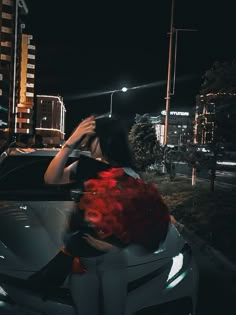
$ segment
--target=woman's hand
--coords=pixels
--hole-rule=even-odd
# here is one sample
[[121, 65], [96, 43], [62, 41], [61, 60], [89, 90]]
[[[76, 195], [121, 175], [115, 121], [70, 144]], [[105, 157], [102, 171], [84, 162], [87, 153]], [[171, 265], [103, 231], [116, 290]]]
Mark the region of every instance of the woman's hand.
[[94, 116], [90, 116], [82, 121], [77, 127], [75, 130], [66, 142], [67, 144], [71, 146], [75, 146], [77, 142], [81, 140], [83, 136], [87, 135], [90, 136], [94, 134], [95, 134], [95, 129], [96, 125], [95, 121]]
[[97, 239], [93, 237], [89, 234], [85, 233], [83, 237], [87, 242], [90, 245], [98, 250], [106, 252], [110, 251], [116, 247], [107, 242]]

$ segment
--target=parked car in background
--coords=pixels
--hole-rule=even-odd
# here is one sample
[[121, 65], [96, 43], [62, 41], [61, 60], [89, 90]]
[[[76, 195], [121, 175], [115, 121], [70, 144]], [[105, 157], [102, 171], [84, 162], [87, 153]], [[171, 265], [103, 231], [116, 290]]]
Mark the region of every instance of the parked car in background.
[[[71, 198], [76, 191], [74, 185], [44, 185], [43, 175], [49, 163], [59, 149], [43, 149], [13, 148], [2, 153], [0, 160], [0, 314], [29, 315], [56, 315], [65, 314], [70, 315], [74, 314], [73, 304], [68, 287], [68, 279], [61, 287], [55, 288], [46, 294], [31, 287], [27, 278], [37, 270], [41, 269], [58, 251], [63, 246], [62, 235], [67, 218], [73, 208], [74, 202]], [[138, 252], [131, 246], [126, 249], [129, 261], [128, 266], [128, 298], [126, 315], [136, 314], [149, 315], [155, 314], [162, 315], [195, 315], [198, 289], [198, 272], [191, 248], [181, 234], [171, 223], [166, 239], [161, 246], [152, 253], [145, 255]], [[74, 150], [69, 159], [68, 163], [78, 158], [79, 154], [84, 153]]]

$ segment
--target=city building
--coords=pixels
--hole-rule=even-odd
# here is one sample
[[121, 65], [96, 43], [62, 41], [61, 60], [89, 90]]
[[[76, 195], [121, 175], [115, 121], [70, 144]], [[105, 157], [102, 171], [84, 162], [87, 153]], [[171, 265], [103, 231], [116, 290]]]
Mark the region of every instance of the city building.
[[215, 102], [212, 101], [211, 97], [208, 96], [210, 95], [199, 95], [196, 99], [195, 117], [194, 124], [194, 143], [199, 144], [207, 144], [212, 143], [214, 139], [215, 121]]
[[60, 146], [64, 142], [65, 132], [65, 115], [66, 111], [62, 96], [38, 95], [36, 97], [37, 101], [36, 106], [37, 106], [36, 115], [36, 134], [40, 134], [43, 138], [44, 145], [52, 146]]
[[[29, 60], [34, 53], [35, 47], [28, 42], [33, 38], [23, 34], [25, 27], [22, 19], [24, 15], [28, 14], [28, 9], [25, 0], [0, 0], [0, 74], [0, 129], [4, 129], [11, 138], [18, 133], [30, 133], [32, 129], [31, 114], [33, 103], [32, 99], [29, 99], [27, 94], [28, 84], [33, 83], [26, 80], [28, 72], [27, 69], [27, 64], [34, 64], [34, 62], [29, 61]], [[22, 108], [26, 106], [24, 110]]]
[[194, 143], [205, 145], [215, 143], [223, 143], [228, 145], [234, 143], [236, 143], [234, 135], [236, 130], [235, 128], [236, 110], [236, 93], [230, 92], [220, 92], [216, 93], [210, 93], [202, 95], [198, 95], [196, 99], [195, 117], [194, 126]]
[[[168, 145], [182, 145], [188, 143], [192, 141], [193, 127], [193, 118], [190, 112], [184, 111], [170, 111], [169, 117], [168, 130]], [[156, 133], [157, 139], [160, 143], [160, 144], [164, 144], [164, 136], [165, 118], [166, 112], [164, 109], [159, 116], [151, 116], [151, 121], [155, 126]]]
[[33, 134], [34, 130], [34, 121], [33, 117], [34, 107], [34, 90], [35, 84], [34, 86], [35, 76], [35, 45], [32, 45], [31, 41], [32, 41], [33, 37], [32, 35], [22, 34], [21, 39], [21, 53], [20, 70], [19, 93], [19, 102], [16, 107], [15, 130], [15, 134]]

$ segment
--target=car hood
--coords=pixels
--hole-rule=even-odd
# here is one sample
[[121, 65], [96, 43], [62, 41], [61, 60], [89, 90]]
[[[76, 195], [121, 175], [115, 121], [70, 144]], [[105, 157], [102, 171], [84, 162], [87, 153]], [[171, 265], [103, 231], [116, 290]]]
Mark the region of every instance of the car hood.
[[66, 220], [73, 207], [73, 201], [34, 201], [28, 202], [6, 201], [0, 201], [0, 270], [12, 274], [17, 274], [22, 271], [27, 271], [31, 272], [40, 268], [45, 264], [56, 254], [63, 244], [62, 238], [62, 234], [65, 227]]
[[[8, 275], [26, 278], [28, 274], [40, 269], [58, 252], [63, 245], [62, 237], [66, 221], [73, 208], [73, 201], [32, 201], [28, 202], [6, 201], [0, 201], [0, 272]], [[147, 255], [138, 249], [131, 246], [127, 248], [129, 255], [128, 257], [130, 266], [161, 259], [173, 257], [178, 254], [184, 245], [184, 240], [173, 225], [170, 224], [168, 233], [166, 239], [161, 246], [156, 252]]]

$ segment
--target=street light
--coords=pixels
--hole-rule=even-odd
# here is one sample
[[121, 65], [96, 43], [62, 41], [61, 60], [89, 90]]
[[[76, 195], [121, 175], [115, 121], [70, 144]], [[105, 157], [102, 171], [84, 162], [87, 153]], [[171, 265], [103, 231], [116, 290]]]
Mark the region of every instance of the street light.
[[[166, 98], [165, 96], [166, 103], [166, 112], [164, 128], [164, 144], [167, 145], [168, 141], [168, 126], [169, 122], [170, 106], [170, 100], [171, 96], [173, 96], [175, 92], [175, 87], [176, 67], [177, 46], [178, 35], [178, 31], [198, 31], [194, 29], [178, 29], [174, 28], [173, 24], [174, 18], [174, 1], [176, 0], [172, 0], [171, 9], [170, 33], [169, 45], [168, 62], [168, 64], [167, 83], [166, 92]], [[171, 89], [171, 83], [172, 65], [172, 61], [173, 39], [173, 35], [175, 35], [175, 45], [174, 68], [173, 79], [173, 83], [172, 92]]]
[[47, 118], [46, 116], [45, 116], [41, 118], [40, 123], [40, 128], [42, 128], [42, 121], [45, 120], [46, 122]]
[[113, 101], [112, 103], [113, 99], [113, 94], [117, 92], [125, 92], [123, 93], [127, 92], [128, 88], [126, 87], [121, 88], [123, 89], [112, 91], [110, 95], [110, 108], [109, 117], [112, 117], [112, 109]]
[[172, 56], [172, 47], [173, 35], [174, 27], [173, 29], [174, 10], [174, 0], [172, 0], [171, 11], [170, 31], [169, 47], [168, 64], [167, 82], [166, 93], [166, 112], [164, 130], [164, 143], [166, 146], [168, 139], [168, 128], [169, 116], [170, 98], [171, 79], [171, 74]]

